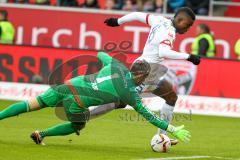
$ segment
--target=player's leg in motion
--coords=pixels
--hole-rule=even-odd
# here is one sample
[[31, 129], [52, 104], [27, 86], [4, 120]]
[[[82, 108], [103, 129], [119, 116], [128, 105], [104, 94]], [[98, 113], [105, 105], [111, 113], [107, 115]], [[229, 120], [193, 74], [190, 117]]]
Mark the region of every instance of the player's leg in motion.
[[[56, 136], [63, 136], [75, 133], [79, 136], [79, 131], [85, 127], [86, 122], [86, 118], [84, 117], [82, 118], [80, 114], [77, 114], [83, 112], [82, 111], [81, 107], [75, 102], [73, 97], [68, 90], [64, 84], [56, 89], [57, 93], [53, 91], [49, 91], [47, 95], [47, 93], [41, 96], [42, 101], [50, 106], [56, 106], [58, 102], [62, 102], [62, 103], [64, 107], [65, 111], [67, 117], [70, 122], [65, 122], [43, 130], [41, 131], [36, 131], [31, 134], [31, 137], [36, 144], [43, 144], [42, 142], [45, 137]], [[71, 110], [73, 110], [76, 114], [71, 114], [70, 116]]]
[[[51, 88], [38, 97], [30, 99], [31, 100], [19, 102], [11, 105], [2, 111], [0, 113], [0, 120], [2, 120], [6, 118], [15, 116], [24, 113], [42, 109], [42, 108], [49, 107], [55, 107], [57, 103], [63, 100], [63, 98], [69, 93], [61, 93], [62, 91], [60, 90], [66, 90], [64, 85], [62, 85], [56, 88]], [[73, 122], [66, 122], [68, 123], [63, 123], [52, 127], [42, 131], [41, 132], [37, 131], [31, 134], [31, 138], [38, 144], [41, 144], [44, 137], [48, 136], [52, 136], [67, 135], [77, 132], [78, 134], [81, 129], [85, 127], [85, 123]]]
[[29, 99], [29, 100], [16, 103], [13, 104], [8, 107], [0, 112], [0, 120], [2, 120], [6, 118], [15, 116], [20, 114], [37, 110], [39, 110], [46, 107], [53, 106], [57, 103], [58, 100], [61, 100], [61, 94], [58, 94], [57, 90], [52, 88], [51, 88], [47, 90], [47, 91], [40, 95], [34, 98]]
[[[173, 89], [172, 85], [168, 81], [163, 79], [163, 81], [162, 79], [158, 85], [157, 89], [154, 90], [153, 93], [154, 94], [162, 98], [166, 101], [162, 107], [162, 109], [160, 113], [160, 118], [165, 120], [171, 123], [173, 117], [173, 113], [174, 107], [176, 103], [177, 99], [178, 98], [176, 93]], [[158, 133], [161, 133], [166, 134], [166, 131], [164, 131], [160, 129], [158, 129]]]
[[41, 108], [37, 100], [37, 98], [33, 98], [27, 101], [24, 101], [16, 103], [13, 104], [8, 107], [0, 112], [0, 120], [2, 120], [6, 118], [15, 116], [26, 112], [30, 112], [32, 111], [41, 109]]
[[54, 88], [50, 88], [42, 94], [34, 98], [29, 99], [29, 100], [16, 103], [13, 104], [8, 107], [0, 112], [0, 120], [10, 117], [11, 117], [24, 113], [42, 109], [47, 107], [54, 106], [62, 99], [63, 95], [64, 94], [59, 93], [58, 89], [59, 90], [63, 88], [63, 85], [61, 85]]
[[71, 122], [64, 122], [66, 123], [59, 124], [52, 127], [46, 129], [42, 131], [34, 131], [31, 135], [31, 137], [36, 144], [45, 144], [42, 142], [45, 137], [56, 136], [62, 136], [69, 135], [75, 133], [78, 135], [79, 135], [79, 131], [84, 128], [86, 123], [84, 122], [75, 122], [77, 123]]

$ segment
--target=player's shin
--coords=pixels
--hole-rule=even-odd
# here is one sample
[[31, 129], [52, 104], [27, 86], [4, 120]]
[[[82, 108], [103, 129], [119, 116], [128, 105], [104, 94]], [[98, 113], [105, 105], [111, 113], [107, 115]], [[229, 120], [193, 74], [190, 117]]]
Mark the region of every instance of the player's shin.
[[21, 113], [30, 112], [32, 111], [42, 109], [40, 108], [44, 107], [44, 104], [40, 102], [40, 101], [37, 96], [37, 98], [33, 98], [28, 100], [29, 101], [24, 101], [16, 103], [13, 104], [8, 107], [0, 112], [0, 120], [10, 117], [11, 117], [21, 114]]
[[19, 102], [11, 105], [2, 111], [0, 113], [0, 120], [10, 117], [18, 115], [22, 113], [24, 113], [29, 111], [29, 107], [27, 102], [23, 101], [21, 102]]
[[47, 129], [43, 131], [41, 131], [39, 132], [42, 138], [49, 136], [61, 136], [68, 135], [74, 133], [75, 133], [76, 130], [75, 129], [71, 122], [67, 122], [67, 123], [60, 124]]
[[76, 133], [78, 135], [80, 134], [80, 130], [82, 130], [85, 126], [86, 122], [68, 122], [66, 123], [60, 124], [47, 129], [43, 131], [34, 131], [30, 136], [31, 138], [36, 144], [45, 145], [43, 142], [43, 140], [45, 137], [52, 136], [63, 136], [68, 135], [74, 133]]
[[[173, 114], [174, 106], [171, 106], [165, 103], [164, 104], [160, 112], [160, 117], [161, 119], [166, 121], [170, 123], [171, 123], [173, 116]], [[161, 134], [166, 134], [166, 131], [161, 129], [158, 129], [158, 134], [163, 133]]]
[[[152, 92], [156, 95], [164, 99], [166, 102], [164, 103], [160, 112], [160, 118], [170, 123], [171, 123], [173, 117], [173, 113], [174, 107], [176, 103], [177, 99], [178, 98], [176, 93], [173, 89], [172, 84], [168, 81], [164, 79], [162, 79], [158, 85], [158, 87]], [[166, 134], [166, 131], [159, 129], [158, 128], [158, 133]]]

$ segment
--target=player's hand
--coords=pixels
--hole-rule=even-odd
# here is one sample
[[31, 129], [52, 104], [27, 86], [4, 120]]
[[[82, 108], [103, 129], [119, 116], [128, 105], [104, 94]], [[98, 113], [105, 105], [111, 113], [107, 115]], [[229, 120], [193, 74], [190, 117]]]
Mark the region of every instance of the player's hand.
[[177, 127], [175, 127], [175, 131], [172, 133], [174, 137], [175, 137], [181, 141], [183, 142], [187, 142], [191, 140], [190, 139], [191, 136], [189, 131], [183, 129], [184, 127], [184, 125]]
[[118, 21], [118, 19], [116, 18], [111, 18], [107, 19], [103, 22], [108, 26], [114, 27], [119, 26]]
[[191, 62], [195, 65], [199, 65], [201, 61], [201, 57], [199, 56], [190, 54], [189, 58], [187, 60]]
[[173, 136], [177, 138], [179, 140], [183, 142], [187, 142], [190, 141], [190, 136], [191, 138], [190, 132], [184, 129], [184, 125], [176, 127], [175, 127], [171, 125], [171, 126], [168, 127], [171, 128], [167, 130], [170, 132], [171, 132]]

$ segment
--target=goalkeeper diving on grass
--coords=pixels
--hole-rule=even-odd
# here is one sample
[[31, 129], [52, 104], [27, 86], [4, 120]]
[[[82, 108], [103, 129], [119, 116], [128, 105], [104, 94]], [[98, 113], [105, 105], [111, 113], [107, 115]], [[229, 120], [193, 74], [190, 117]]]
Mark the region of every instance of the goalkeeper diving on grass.
[[35, 98], [13, 104], [0, 112], [0, 120], [24, 113], [42, 109], [48, 107], [56, 107], [60, 102], [64, 109], [68, 121], [46, 129], [42, 131], [34, 131], [31, 135], [31, 137], [36, 144], [44, 144], [42, 139], [52, 136], [62, 136], [75, 133], [79, 135], [80, 130], [84, 128], [88, 119], [89, 107], [92, 106], [96, 106], [113, 103], [119, 105], [119, 106], [127, 104], [131, 106], [148, 121], [155, 126], [167, 131], [179, 140], [184, 142], [189, 141], [190, 133], [184, 129], [184, 126], [176, 127], [161, 119], [154, 115], [147, 107], [143, 105], [141, 99], [136, 90], [136, 86], [142, 83], [149, 74], [151, 67], [145, 60], [137, 60], [130, 68], [130, 70], [121, 63], [108, 55], [106, 52], [98, 52], [97, 58], [102, 63], [102, 67], [100, 71], [96, 73], [88, 75], [75, 77], [62, 84], [52, 86], [45, 92]]

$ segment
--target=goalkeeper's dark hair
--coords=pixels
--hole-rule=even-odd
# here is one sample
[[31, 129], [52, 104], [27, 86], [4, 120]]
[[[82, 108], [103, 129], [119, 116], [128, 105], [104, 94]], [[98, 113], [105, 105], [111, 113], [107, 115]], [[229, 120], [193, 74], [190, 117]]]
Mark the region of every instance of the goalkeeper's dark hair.
[[146, 75], [148, 75], [149, 74], [151, 69], [150, 65], [147, 61], [143, 60], [137, 60], [137, 61], [133, 63], [130, 69], [131, 73], [135, 75], [141, 74]]
[[190, 17], [193, 21], [194, 20], [197, 18], [195, 18], [195, 14], [191, 8], [185, 7], [181, 7], [183, 8], [178, 9], [174, 16], [174, 19], [178, 14], [183, 13]]

